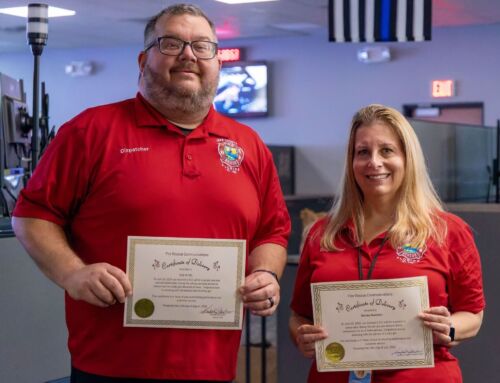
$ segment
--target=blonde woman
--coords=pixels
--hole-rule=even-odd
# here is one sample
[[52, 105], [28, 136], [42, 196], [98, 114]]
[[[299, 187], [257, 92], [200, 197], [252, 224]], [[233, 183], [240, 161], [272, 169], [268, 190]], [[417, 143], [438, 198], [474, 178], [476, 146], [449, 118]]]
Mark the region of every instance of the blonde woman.
[[[345, 166], [343, 184], [339, 199], [327, 217], [317, 222], [309, 233], [301, 257], [291, 306], [290, 331], [293, 340], [303, 355], [310, 358], [315, 356], [315, 342], [328, 336], [324, 329], [313, 324], [310, 284], [315, 282], [346, 281], [364, 279], [386, 279], [419, 276], [428, 276], [430, 309], [418, 314], [423, 324], [433, 331], [435, 368], [427, 368], [371, 371], [366, 379], [373, 383], [408, 382], [445, 383], [463, 381], [457, 359], [449, 353], [450, 346], [476, 335], [481, 325], [485, 305], [479, 256], [470, 228], [459, 218], [444, 211], [427, 174], [424, 158], [418, 139], [408, 121], [396, 110], [380, 105], [370, 105], [357, 112], [352, 121]], [[356, 381], [352, 372], [318, 372], [314, 361], [307, 381], [311, 383], [344, 383]]]

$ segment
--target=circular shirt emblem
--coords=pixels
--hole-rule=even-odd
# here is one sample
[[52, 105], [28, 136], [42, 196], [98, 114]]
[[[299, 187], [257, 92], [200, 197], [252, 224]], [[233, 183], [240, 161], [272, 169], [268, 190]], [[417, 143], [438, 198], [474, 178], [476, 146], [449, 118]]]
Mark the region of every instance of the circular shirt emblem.
[[225, 139], [217, 139], [218, 147], [218, 151], [220, 158], [221, 163], [224, 168], [229, 172], [234, 173], [238, 173], [242, 162], [244, 157], [244, 153], [243, 148], [239, 147], [237, 143], [231, 140]]
[[153, 314], [154, 310], [154, 304], [151, 300], [147, 299], [140, 299], [135, 303], [134, 308], [136, 315], [142, 318], [147, 318], [151, 316]]
[[326, 358], [332, 362], [336, 362], [340, 361], [344, 358], [345, 354], [345, 352], [344, 348], [340, 343], [335, 342], [328, 344], [325, 350]]

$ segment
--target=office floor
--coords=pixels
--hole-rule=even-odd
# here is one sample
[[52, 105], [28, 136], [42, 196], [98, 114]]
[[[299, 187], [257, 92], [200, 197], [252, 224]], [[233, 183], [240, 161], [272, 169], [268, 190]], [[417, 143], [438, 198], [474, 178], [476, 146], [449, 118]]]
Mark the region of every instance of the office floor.
[[[250, 381], [246, 382], [246, 367], [245, 365], [246, 351], [245, 345], [246, 341], [245, 328], [244, 326], [240, 350], [238, 356], [238, 361], [237, 376], [234, 383], [261, 383], [262, 379], [261, 373], [262, 369], [261, 362], [261, 350], [260, 345], [262, 342], [262, 318], [257, 316], [250, 316], [250, 340], [252, 345], [250, 356]], [[266, 342], [268, 346], [266, 349], [266, 383], [277, 383], [278, 379], [277, 375], [277, 314], [266, 318]]]
[[[261, 351], [260, 347], [252, 346], [250, 354], [251, 361], [250, 363], [251, 367], [250, 372], [250, 381], [246, 382], [246, 372], [245, 363], [246, 351], [244, 346], [241, 346], [238, 358], [238, 362], [237, 377], [234, 383], [262, 383], [261, 370], [262, 372], [261, 359]], [[277, 383], [277, 351], [276, 347], [272, 345], [266, 349], [266, 383]]]

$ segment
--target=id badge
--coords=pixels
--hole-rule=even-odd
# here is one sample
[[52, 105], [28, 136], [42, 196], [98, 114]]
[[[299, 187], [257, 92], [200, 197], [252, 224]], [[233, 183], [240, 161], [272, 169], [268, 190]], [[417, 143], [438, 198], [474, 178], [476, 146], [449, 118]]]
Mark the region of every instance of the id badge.
[[372, 372], [369, 370], [362, 370], [358, 371], [350, 371], [349, 374], [349, 378], [348, 382], [351, 383], [370, 383], [371, 381]]

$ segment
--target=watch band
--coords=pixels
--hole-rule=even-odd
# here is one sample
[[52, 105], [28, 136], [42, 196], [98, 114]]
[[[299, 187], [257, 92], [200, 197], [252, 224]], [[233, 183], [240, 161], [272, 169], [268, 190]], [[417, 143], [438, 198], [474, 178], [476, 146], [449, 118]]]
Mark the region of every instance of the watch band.
[[452, 324], [450, 327], [449, 336], [451, 340], [452, 343], [455, 339], [455, 329]]

